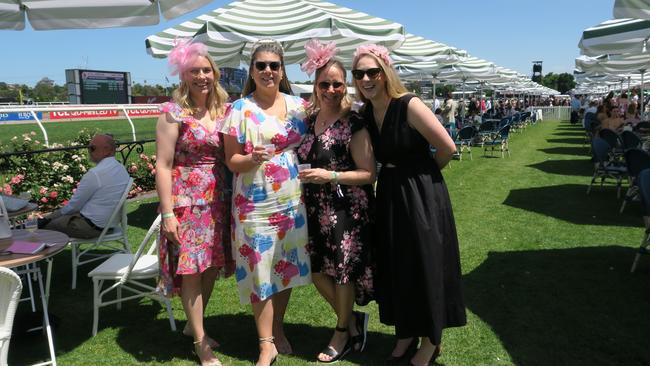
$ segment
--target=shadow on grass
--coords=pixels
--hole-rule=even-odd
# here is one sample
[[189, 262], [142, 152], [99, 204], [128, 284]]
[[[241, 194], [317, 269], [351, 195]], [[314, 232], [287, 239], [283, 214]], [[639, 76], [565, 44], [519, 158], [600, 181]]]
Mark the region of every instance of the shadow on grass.
[[[178, 332], [170, 332], [168, 320], [164, 319], [150, 320], [157, 313], [149, 311], [150, 315], [145, 314], [147, 323], [126, 326], [120, 329], [115, 342], [139, 362], [170, 362], [175, 359], [199, 361], [193, 351], [192, 339], [182, 335], [181, 331], [185, 324], [185, 321], [177, 322]], [[209, 316], [205, 319], [205, 327], [213, 338], [222, 345], [215, 352], [225, 365], [249, 365], [255, 362], [258, 356], [257, 335], [252, 315], [245, 313], [225, 314]], [[280, 355], [279, 360], [291, 360], [295, 364], [315, 363], [315, 356], [327, 345], [334, 329], [306, 324], [285, 323], [285, 332], [292, 345], [293, 355]], [[345, 359], [351, 362], [364, 365], [385, 365], [385, 359], [394, 343], [394, 338], [387, 334], [368, 331], [368, 338], [373, 340], [363, 353], [351, 353]]]
[[[528, 165], [526, 166], [529, 167], [534, 168], [546, 173], [577, 176], [592, 177], [593, 175], [593, 165], [585, 158], [581, 159], [555, 160], [548, 160]], [[585, 184], [589, 184], [589, 180], [585, 180]]]
[[579, 136], [583, 136], [585, 135], [584, 131], [572, 130], [563, 130], [565, 131], [553, 133], [552, 135], [555, 136], [568, 136], [572, 137]]
[[507, 252], [490, 252], [483, 263], [464, 277], [468, 308], [490, 326], [512, 358], [514, 365], [650, 365], [650, 350], [645, 342], [650, 326], [650, 317], [643, 315], [650, 305], [650, 293], [647, 286], [650, 273], [650, 258], [646, 257], [637, 273], [630, 275], [629, 270], [635, 249], [612, 245], [608, 246], [573, 248], [569, 249]]
[[623, 214], [618, 214], [621, 202], [616, 197], [616, 191], [614, 187], [593, 187], [590, 195], [586, 195], [587, 185], [568, 184], [554, 186], [538, 187], [511, 190], [503, 204], [581, 225], [596, 225], [634, 227], [642, 228], [641, 209], [639, 205], [630, 205]]
[[562, 146], [564, 147], [558, 147], [539, 149], [537, 150], [549, 154], [571, 155], [590, 156], [588, 147]]
[[558, 144], [583, 144], [585, 140], [584, 139], [584, 138], [575, 137], [573, 138], [555, 138], [547, 139], [548, 144], [549, 143]]
[[129, 226], [132, 226], [148, 230], [155, 218], [157, 214], [157, 209], [159, 205], [159, 202], [150, 202], [148, 203], [142, 203], [132, 212], [128, 213], [127, 218]]

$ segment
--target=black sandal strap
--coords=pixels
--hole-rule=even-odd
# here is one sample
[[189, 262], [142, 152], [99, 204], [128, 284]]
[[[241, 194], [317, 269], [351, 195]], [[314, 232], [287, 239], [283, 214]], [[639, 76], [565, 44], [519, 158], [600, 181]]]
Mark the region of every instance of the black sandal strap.
[[335, 331], [342, 332], [348, 332], [348, 328], [347, 327], [343, 328], [343, 327], [336, 326], [335, 329]]

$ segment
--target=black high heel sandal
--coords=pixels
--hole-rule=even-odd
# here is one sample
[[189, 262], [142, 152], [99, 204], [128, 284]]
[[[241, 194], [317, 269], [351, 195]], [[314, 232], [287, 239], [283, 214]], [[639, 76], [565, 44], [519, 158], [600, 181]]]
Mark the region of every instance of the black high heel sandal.
[[[320, 353], [324, 354], [330, 357], [330, 360], [326, 361], [321, 360], [317, 358], [318, 363], [325, 363], [327, 364], [334, 363], [342, 359], [352, 350], [352, 345], [351, 340], [349, 337], [343, 348], [340, 352], [335, 350], [332, 346], [328, 346], [321, 351]], [[337, 326], [334, 331], [347, 333], [349, 328], [342, 328]]]
[[[439, 344], [435, 346], [434, 352], [428, 362], [427, 365], [435, 365], [435, 361], [439, 356], [441, 353], [442, 346]], [[411, 360], [412, 356], [410, 356], [406, 365], [409, 366], [414, 366]]]
[[353, 311], [352, 315], [355, 317], [355, 326], [358, 333], [356, 336], [351, 336], [350, 340], [352, 347], [354, 351], [362, 352], [365, 348], [367, 340], [367, 332], [368, 326], [369, 314], [362, 312]]
[[390, 355], [387, 359], [388, 362], [393, 363], [400, 363], [405, 360], [410, 363], [410, 359], [417, 351], [419, 343], [418, 337], [413, 337], [410, 343], [407, 348], [402, 355], [398, 356]]

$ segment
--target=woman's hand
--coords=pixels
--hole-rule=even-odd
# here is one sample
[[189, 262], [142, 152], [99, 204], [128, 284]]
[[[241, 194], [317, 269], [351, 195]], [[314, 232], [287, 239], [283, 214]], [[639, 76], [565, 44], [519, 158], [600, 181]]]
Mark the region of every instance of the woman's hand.
[[302, 182], [307, 183], [319, 184], [323, 184], [333, 181], [333, 173], [334, 172], [319, 168], [314, 168], [312, 169], [308, 169], [304, 170], [299, 173], [298, 177]]
[[255, 146], [251, 154], [252, 161], [259, 165], [260, 164], [271, 159], [272, 158], [272, 154], [268, 152], [264, 146]]
[[162, 222], [161, 229], [162, 234], [170, 241], [175, 244], [180, 245], [179, 224], [175, 216], [174, 217], [164, 218]]

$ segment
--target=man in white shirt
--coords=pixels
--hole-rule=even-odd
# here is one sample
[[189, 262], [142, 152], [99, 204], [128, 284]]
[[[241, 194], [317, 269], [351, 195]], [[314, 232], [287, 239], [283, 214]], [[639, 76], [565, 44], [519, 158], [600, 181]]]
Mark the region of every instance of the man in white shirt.
[[40, 225], [45, 229], [59, 231], [76, 238], [91, 238], [99, 236], [102, 230], [107, 224], [129, 181], [129, 176], [124, 166], [114, 158], [116, 147], [115, 142], [110, 135], [95, 135], [89, 145], [90, 160], [97, 165], [88, 171], [82, 178], [74, 194], [65, 206], [49, 215]]

